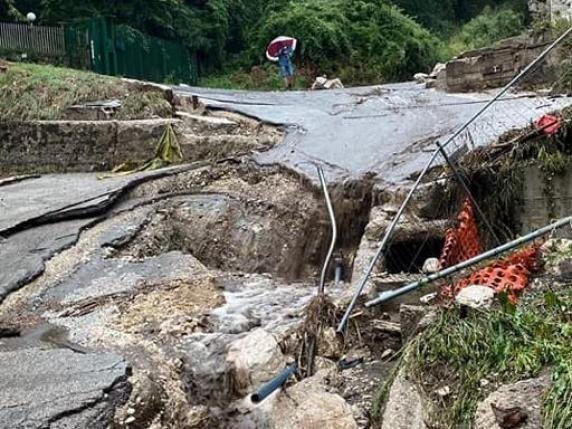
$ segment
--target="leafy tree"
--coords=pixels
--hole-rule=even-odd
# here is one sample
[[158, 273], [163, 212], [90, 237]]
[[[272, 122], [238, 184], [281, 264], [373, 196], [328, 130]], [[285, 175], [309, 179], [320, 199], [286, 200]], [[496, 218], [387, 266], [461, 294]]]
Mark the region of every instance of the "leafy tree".
[[464, 25], [459, 33], [453, 38], [452, 43], [453, 49], [457, 51], [468, 49], [474, 49], [488, 46], [499, 40], [518, 35], [524, 28], [524, 16], [508, 9], [494, 10], [488, 7], [482, 13]]
[[285, 8], [269, 14], [259, 33], [258, 51], [264, 49], [263, 43], [278, 35], [283, 34], [295, 37], [301, 42], [299, 57], [302, 64], [314, 71], [340, 74], [354, 82], [373, 80], [393, 80], [409, 77], [415, 72], [428, 69], [433, 66], [438, 57], [440, 44], [437, 38], [383, 0], [308, 0], [303, 2], [291, 1]]
[[[39, 16], [40, 23], [53, 24], [71, 20], [99, 16], [112, 17], [125, 33], [135, 34], [141, 32], [164, 38], [178, 40], [197, 53], [203, 74], [222, 69], [225, 65], [248, 70], [253, 66], [265, 62], [264, 50], [268, 41], [279, 35], [291, 35], [301, 41], [296, 60], [311, 74], [323, 73], [336, 74], [350, 83], [362, 83], [404, 79], [419, 71], [428, 71], [443, 55], [443, 43], [435, 34], [448, 35], [482, 11], [484, 7], [503, 5], [506, 9], [497, 17], [488, 9], [485, 16], [467, 24], [454, 42], [458, 45], [480, 45], [515, 32], [522, 27], [521, 20], [515, 18], [525, 9], [526, 0], [0, 0], [0, 19], [9, 20], [23, 19], [26, 12], [33, 11]], [[510, 15], [510, 9], [516, 10], [515, 15]]]
[[0, 0], [0, 20], [10, 21], [17, 20], [23, 20], [24, 17], [22, 15], [17, 9], [14, 3], [14, 0]]
[[393, 0], [394, 4], [403, 9], [406, 14], [415, 18], [420, 23], [427, 28], [431, 29], [443, 34], [450, 34], [459, 26], [475, 17], [479, 14], [487, 7], [495, 8], [500, 7], [510, 9], [519, 14], [525, 14], [527, 10], [527, 0]]

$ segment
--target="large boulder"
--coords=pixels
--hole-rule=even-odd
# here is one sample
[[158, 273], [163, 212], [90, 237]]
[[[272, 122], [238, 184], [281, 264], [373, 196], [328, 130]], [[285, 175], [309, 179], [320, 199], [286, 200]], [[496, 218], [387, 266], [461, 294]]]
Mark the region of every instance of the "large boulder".
[[239, 395], [244, 395], [268, 381], [274, 377], [287, 366], [286, 358], [280, 349], [278, 342], [274, 336], [262, 329], [256, 329], [243, 338], [234, 342], [229, 346], [226, 358], [227, 362], [230, 366], [230, 376], [232, 387], [235, 393]]
[[400, 307], [400, 320], [402, 341], [405, 342], [434, 324], [437, 319], [437, 314], [433, 307], [402, 304]]
[[272, 429], [357, 429], [357, 425], [350, 407], [341, 396], [332, 392], [332, 384], [336, 385], [337, 371], [334, 364], [333, 368], [320, 370], [313, 376], [293, 385], [277, 390], [260, 404], [254, 404], [248, 398], [234, 404], [235, 408], [234, 418], [228, 422], [228, 428], [254, 429], [262, 428]]
[[[550, 379], [547, 375], [539, 378], [526, 380], [515, 383], [502, 386], [496, 391], [491, 394], [483, 401], [478, 406], [475, 417], [475, 429], [502, 429], [501, 423], [503, 416], [503, 410], [512, 410], [513, 414], [518, 413], [522, 418], [522, 423], [514, 426], [520, 429], [538, 429], [543, 427], [543, 397], [550, 384]], [[494, 406], [497, 410], [496, 414], [493, 408]]]
[[424, 421], [423, 412], [423, 405], [421, 395], [413, 383], [407, 379], [405, 372], [401, 370], [396, 377], [390, 389], [388, 398], [385, 407], [382, 420], [382, 429], [429, 429]]
[[281, 394], [276, 397], [271, 416], [271, 429], [290, 429], [294, 428], [301, 429], [358, 429], [352, 413], [351, 407], [339, 395], [327, 392], [323, 386], [311, 379], [307, 379], [288, 389], [288, 395]]

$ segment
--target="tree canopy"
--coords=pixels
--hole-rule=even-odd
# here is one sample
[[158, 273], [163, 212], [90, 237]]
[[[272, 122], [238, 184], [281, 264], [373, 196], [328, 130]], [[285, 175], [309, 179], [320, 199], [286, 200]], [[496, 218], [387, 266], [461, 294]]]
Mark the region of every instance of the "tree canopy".
[[[39, 23], [50, 24], [103, 15], [113, 18], [116, 23], [159, 37], [178, 40], [197, 53], [204, 72], [214, 71], [228, 65], [247, 68], [264, 62], [264, 49], [269, 40], [279, 35], [289, 35], [299, 39], [300, 47], [296, 61], [306, 70], [313, 73], [334, 73], [353, 83], [384, 80], [388, 81], [406, 78], [419, 71], [428, 71], [444, 54], [444, 34], [452, 28], [457, 28], [481, 12], [484, 7], [510, 4], [519, 9], [527, 0], [250, 0], [0, 0], [0, 20], [22, 19], [28, 11], [34, 11], [39, 18]], [[474, 24], [476, 31], [484, 26], [482, 22]], [[502, 22], [510, 24], [510, 20], [505, 16]]]

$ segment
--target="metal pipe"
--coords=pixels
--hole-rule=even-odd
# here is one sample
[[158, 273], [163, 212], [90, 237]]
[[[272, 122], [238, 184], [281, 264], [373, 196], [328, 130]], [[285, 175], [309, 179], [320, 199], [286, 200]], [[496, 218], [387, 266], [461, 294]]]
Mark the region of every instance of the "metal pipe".
[[334, 210], [332, 204], [328, 190], [326, 181], [322, 167], [317, 167], [319, 177], [324, 194], [325, 199], [330, 219], [332, 230], [332, 238], [329, 250], [327, 255], [322, 269], [318, 293], [320, 295], [324, 295], [325, 283], [327, 269], [332, 257], [337, 239], [337, 227]]
[[535, 59], [507, 84], [503, 87], [499, 93], [494, 97], [470, 119], [441, 145], [445, 147], [461, 134], [493, 104], [504, 95], [520, 80], [532, 69], [538, 64], [557, 46], [567, 37], [572, 33], [572, 27], [571, 27], [551, 44], [540, 54]]
[[365, 285], [395, 228], [421, 181], [430, 168], [442, 149], [449, 144], [463, 132], [494, 103], [507, 92], [517, 82], [541, 61], [572, 32], [572, 27], [571, 27], [549, 46], [533, 61], [520, 73], [514, 78], [492, 99], [442, 144], [442, 148], [438, 148], [433, 152], [431, 157], [411, 189], [385, 234], [372, 261], [361, 280], [355, 292], [351, 302], [337, 328], [338, 333], [342, 332], [362, 292]]
[[276, 377], [269, 381], [253, 394], [251, 396], [251, 401], [257, 404], [263, 401], [275, 391], [283, 385], [284, 385], [288, 378], [297, 372], [298, 368], [297, 364], [295, 364], [290, 366], [285, 369], [278, 375]]
[[342, 371], [350, 369], [355, 367], [363, 363], [364, 359], [363, 357], [358, 357], [360, 358], [349, 359], [351, 360], [343, 359], [337, 362], [337, 364], [338, 368]]
[[366, 307], [371, 307], [408, 293], [419, 287], [448, 276], [464, 269], [472, 266], [484, 260], [492, 257], [523, 244], [529, 242], [558, 228], [560, 228], [572, 222], [572, 215], [535, 231], [517, 239], [483, 253], [475, 257], [441, 271], [428, 276], [420, 280], [398, 289], [382, 292], [377, 298], [366, 303]]
[[438, 157], [439, 152], [437, 149], [433, 154], [430, 160], [425, 167], [406, 197], [406, 198], [387, 230], [372, 260], [355, 291], [351, 302], [337, 328], [338, 333], [342, 332], [356, 304], [358, 299], [362, 292], [369, 278], [389, 239], [409, 202], [412, 198], [414, 193], [424, 176], [430, 168], [434, 160]]
[[441, 154], [449, 166], [451, 168], [459, 183], [463, 188], [471, 202], [473, 206], [477, 211], [481, 219], [484, 223], [495, 242], [496, 247], [497, 246], [501, 245], [501, 241], [496, 234], [491, 224], [486, 217], [480, 206], [473, 195], [469, 187], [461, 173], [458, 169], [453, 160], [451, 160], [444, 148], [439, 142], [436, 143]]
[[342, 266], [339, 264], [337, 264], [335, 268], [335, 284], [336, 286], [340, 283], [342, 275]]

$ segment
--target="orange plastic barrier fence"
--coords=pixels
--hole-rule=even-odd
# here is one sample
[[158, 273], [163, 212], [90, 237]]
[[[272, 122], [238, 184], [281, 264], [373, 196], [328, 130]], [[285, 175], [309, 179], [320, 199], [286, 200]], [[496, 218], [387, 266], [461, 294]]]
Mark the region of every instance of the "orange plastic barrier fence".
[[470, 199], [466, 198], [464, 202], [457, 218], [458, 222], [457, 228], [449, 229], [446, 233], [444, 247], [440, 259], [441, 268], [445, 268], [451, 266], [476, 256], [481, 253], [481, 248], [479, 234], [476, 222], [474, 216], [473, 208]]
[[504, 260], [498, 261], [486, 267], [459, 281], [455, 286], [453, 291], [454, 295], [458, 294], [460, 290], [471, 285], [481, 285], [490, 287], [494, 289], [496, 293], [506, 292], [510, 301], [516, 302], [518, 294], [525, 288], [528, 283], [530, 274], [538, 269], [538, 246], [530, 246], [508, 257]]

